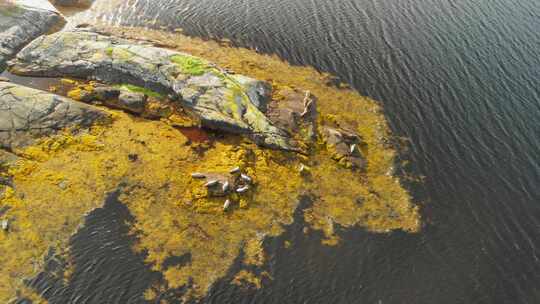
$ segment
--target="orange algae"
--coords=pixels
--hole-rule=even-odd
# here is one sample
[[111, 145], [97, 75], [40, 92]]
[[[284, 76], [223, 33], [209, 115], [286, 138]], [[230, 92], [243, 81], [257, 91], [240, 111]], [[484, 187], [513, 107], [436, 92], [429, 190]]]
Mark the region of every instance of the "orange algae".
[[[291, 224], [300, 194], [310, 193], [315, 199], [313, 205], [303, 211], [306, 224], [324, 233], [326, 245], [338, 245], [340, 240], [335, 231], [336, 224], [346, 227], [361, 226], [375, 232], [386, 232], [396, 229], [414, 232], [420, 229], [418, 209], [412, 204], [410, 196], [396, 177], [392, 175], [396, 153], [387, 143], [390, 133], [378, 104], [350, 89], [326, 86], [324, 82], [327, 77], [308, 67], [293, 67], [275, 57], [264, 56], [249, 50], [223, 47], [215, 42], [146, 30], [121, 28], [129, 36], [138, 37], [146, 35], [156, 41], [174, 41], [178, 49], [202, 57], [243, 74], [272, 82], [277, 100], [279, 89], [287, 86], [309, 90], [317, 97], [321, 124], [332, 126], [343, 124], [351, 127], [361, 135], [366, 144], [362, 152], [368, 162], [365, 172], [352, 171], [337, 164], [321, 138], [308, 155], [263, 149], [236, 136], [207, 140], [202, 144], [192, 144], [188, 134], [173, 127], [193, 125], [191, 121], [171, 111], [160, 121], [150, 121], [113, 110], [114, 121], [108, 126], [98, 126], [75, 135], [68, 131], [60, 135], [45, 139], [36, 145], [17, 152], [21, 159], [6, 169], [13, 180], [13, 188], [7, 188], [0, 204], [12, 206], [5, 216], [13, 220], [13, 229], [8, 233], [0, 233], [0, 250], [8, 253], [0, 258], [0, 282], [0, 301], [11, 299], [18, 291], [24, 289], [21, 279], [34, 275], [43, 265], [43, 254], [52, 246], [65, 253], [69, 237], [81, 223], [84, 214], [101, 205], [107, 192], [115, 190], [121, 182], [124, 186], [120, 199], [129, 209], [135, 219], [132, 231], [140, 239], [133, 250], [148, 252], [146, 262], [163, 275], [167, 286], [156, 286], [145, 293], [147, 300], [156, 298], [159, 290], [188, 286], [187, 298], [201, 298], [215, 281], [225, 276], [240, 253], [244, 254], [243, 266], [249, 268], [240, 270], [231, 282], [260, 288], [267, 274], [256, 275], [253, 269], [265, 265], [265, 253], [262, 245], [265, 237], [281, 235], [284, 225]], [[226, 173], [237, 165], [256, 182], [245, 195], [231, 194], [226, 197], [212, 197], [207, 191], [202, 180], [191, 179], [190, 172]], [[181, 266], [165, 266], [166, 258], [191, 254], [191, 262]], [[229, 211], [223, 212], [223, 203], [227, 197], [233, 202]], [[308, 173], [299, 173], [300, 163], [310, 167]], [[137, 155], [137, 159], [130, 159], [128, 155]]]

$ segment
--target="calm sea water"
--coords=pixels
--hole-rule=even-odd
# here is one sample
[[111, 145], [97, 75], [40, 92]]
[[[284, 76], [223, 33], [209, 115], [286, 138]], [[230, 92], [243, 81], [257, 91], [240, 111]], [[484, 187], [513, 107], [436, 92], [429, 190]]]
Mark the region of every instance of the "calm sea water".
[[[394, 133], [411, 139], [411, 151], [406, 157], [413, 161], [409, 171], [426, 177], [425, 182], [413, 189], [416, 200], [422, 203], [427, 225], [421, 234], [414, 235], [400, 233], [377, 235], [358, 230], [343, 232], [344, 245], [337, 248], [321, 247], [317, 236], [306, 237], [300, 231], [302, 223], [293, 224], [284, 236], [293, 240], [294, 248], [286, 252], [275, 251], [271, 260], [273, 282], [258, 292], [246, 294], [224, 283], [218, 283], [204, 303], [350, 303], [399, 304], [540, 303], [540, 2], [535, 0], [388, 0], [137, 0], [126, 2], [113, 12], [105, 11], [98, 18], [114, 24], [133, 24], [185, 28], [185, 33], [207, 37], [228, 38], [239, 45], [278, 55], [295, 64], [309, 65], [338, 75], [362, 93], [382, 101]], [[104, 288], [102, 299], [115, 297]], [[267, 243], [271, 251], [273, 241]]]

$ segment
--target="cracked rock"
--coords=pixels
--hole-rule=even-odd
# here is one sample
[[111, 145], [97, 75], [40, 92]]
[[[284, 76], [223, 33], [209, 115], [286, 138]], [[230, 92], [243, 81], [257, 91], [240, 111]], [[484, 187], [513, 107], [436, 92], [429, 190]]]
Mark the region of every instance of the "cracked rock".
[[97, 121], [108, 118], [108, 114], [94, 107], [46, 92], [33, 89], [10, 83], [0, 82], [0, 148], [10, 151], [14, 149], [23, 147], [32, 143], [37, 137], [50, 135], [68, 127], [78, 127], [83, 128], [88, 127]]

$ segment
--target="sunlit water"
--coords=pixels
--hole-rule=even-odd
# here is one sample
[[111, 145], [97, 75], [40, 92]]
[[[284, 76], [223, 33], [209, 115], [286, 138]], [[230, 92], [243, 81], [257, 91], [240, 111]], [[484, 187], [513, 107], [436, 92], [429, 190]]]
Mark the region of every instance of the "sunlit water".
[[[359, 230], [343, 232], [344, 245], [337, 248], [322, 247], [316, 236], [303, 236], [300, 223], [294, 224], [283, 237], [291, 239], [295, 247], [288, 251], [275, 251], [270, 263], [275, 280], [260, 291], [247, 294], [225, 283], [219, 283], [204, 302], [211, 303], [424, 303], [428, 304], [463, 303], [540, 303], [540, 1], [484, 0], [403, 0], [385, 1], [363, 0], [236, 0], [144, 0], [126, 1], [116, 10], [106, 9], [111, 2], [98, 0], [96, 8], [103, 7], [101, 13], [89, 17], [115, 24], [143, 25], [151, 27], [183, 28], [185, 33], [207, 37], [230, 38], [235, 44], [278, 55], [295, 64], [305, 64], [334, 73], [363, 93], [382, 101], [394, 133], [411, 139], [411, 152], [404, 156], [411, 160], [410, 172], [427, 177], [423, 184], [412, 189], [416, 198], [422, 205], [427, 225], [421, 234], [413, 235], [398, 233], [377, 236]], [[118, 288], [100, 289], [100, 296], [92, 298], [92, 292], [84, 284], [69, 291], [71, 299], [126, 299], [128, 294], [137, 292], [126, 283], [124, 294]], [[141, 264], [137, 271], [127, 267], [133, 274], [149, 275]], [[100, 286], [99, 282], [89, 282], [94, 286]]]

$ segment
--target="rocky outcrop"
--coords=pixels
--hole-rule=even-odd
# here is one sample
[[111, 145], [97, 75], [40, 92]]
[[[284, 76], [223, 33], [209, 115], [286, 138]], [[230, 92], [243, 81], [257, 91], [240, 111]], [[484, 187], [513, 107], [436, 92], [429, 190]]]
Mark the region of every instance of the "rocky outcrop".
[[76, 30], [59, 33], [39, 38], [22, 50], [12, 63], [11, 72], [21, 75], [56, 77], [68, 77], [97, 80], [102, 82], [116, 84], [128, 84], [143, 87], [176, 100], [200, 120], [203, 126], [227, 132], [246, 135], [259, 145], [286, 150], [298, 150], [296, 143], [281, 129], [275, 126], [264, 114], [271, 96], [270, 86], [266, 83], [243, 76], [231, 74], [220, 69], [213, 64], [202, 59], [178, 52], [141, 44], [131, 41], [83, 30]]
[[288, 132], [289, 136], [293, 137], [298, 142], [308, 144], [316, 141], [317, 127], [317, 117], [318, 115], [316, 101], [316, 97], [309, 92], [304, 93], [291, 88], [286, 87], [278, 90], [275, 94], [276, 98], [270, 102], [266, 115], [271, 120], [273, 124]]
[[323, 137], [327, 146], [328, 150], [332, 152], [332, 158], [340, 164], [348, 168], [360, 170], [364, 170], [367, 163], [364, 155], [362, 151], [366, 149], [367, 145], [359, 135], [354, 132], [344, 128], [335, 128], [324, 126], [322, 131]]
[[0, 73], [6, 68], [6, 61], [13, 57], [21, 48], [39, 36], [56, 30], [63, 26], [65, 22], [63, 18], [47, 0], [36, 0], [32, 1], [26, 0], [17, 0], [13, 1], [0, 1]]
[[68, 127], [88, 127], [98, 120], [107, 118], [107, 114], [91, 106], [49, 93], [6, 82], [0, 82], [0, 147], [9, 151], [28, 145], [37, 137], [50, 135], [58, 131]]
[[81, 85], [77, 88], [68, 92], [68, 96], [76, 100], [88, 103], [97, 103], [106, 106], [110, 108], [123, 110], [129, 113], [140, 115], [144, 113], [146, 109], [148, 96], [142, 93], [129, 91], [130, 90], [104, 85]]

